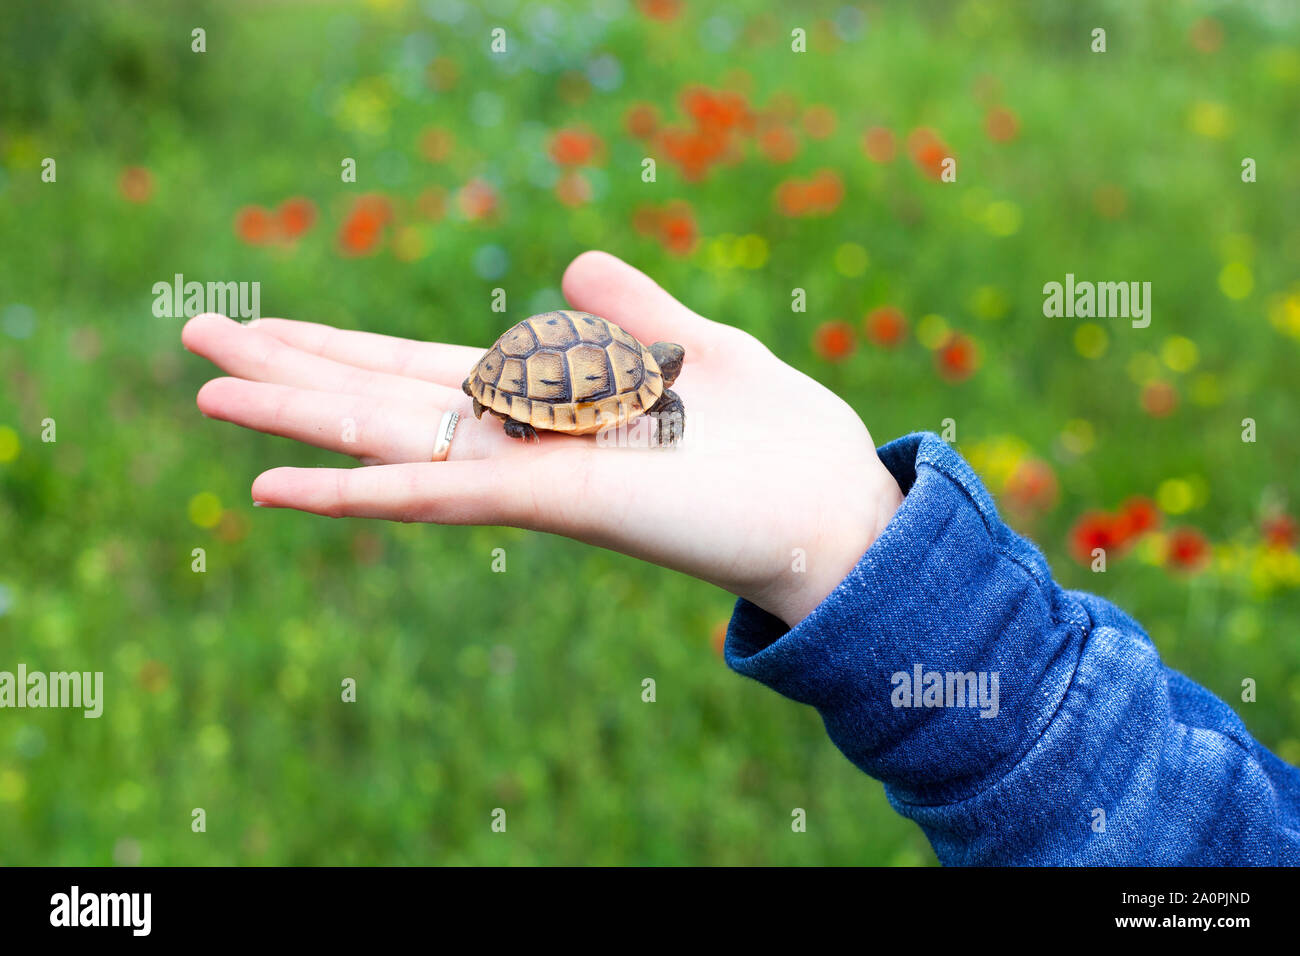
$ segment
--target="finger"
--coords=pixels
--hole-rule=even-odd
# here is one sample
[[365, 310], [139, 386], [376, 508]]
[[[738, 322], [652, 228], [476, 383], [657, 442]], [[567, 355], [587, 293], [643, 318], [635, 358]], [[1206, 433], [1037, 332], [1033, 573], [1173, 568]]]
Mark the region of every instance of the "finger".
[[521, 469], [504, 466], [502, 460], [485, 460], [383, 465], [350, 469], [275, 468], [258, 476], [252, 487], [253, 502], [261, 506], [289, 508], [332, 517], [348, 516], [452, 524], [512, 525], [522, 523], [530, 508], [530, 492]]
[[688, 349], [688, 362], [691, 350], [706, 351], [716, 342], [719, 332], [728, 327], [699, 316], [680, 303], [645, 274], [612, 255], [599, 251], [588, 251], [578, 256], [567, 268], [562, 281], [562, 292], [573, 307], [605, 318], [624, 328], [647, 345], [660, 341], [674, 342]]
[[209, 359], [229, 374], [239, 378], [307, 389], [386, 398], [397, 401], [421, 402], [447, 407], [454, 401], [453, 390], [445, 386], [401, 376], [371, 371], [303, 352], [252, 326], [246, 326], [220, 315], [205, 313], [192, 318], [182, 330], [182, 341], [188, 349]]
[[442, 416], [447, 409], [463, 413], [448, 458], [475, 458], [485, 453], [478, 430], [485, 427], [468, 416], [468, 400], [459, 394], [457, 406], [450, 409], [420, 404], [388, 401], [362, 396], [321, 392], [231, 378], [219, 378], [206, 383], [198, 394], [197, 405], [205, 415], [270, 434], [292, 439], [321, 448], [353, 456], [369, 463], [430, 462]]
[[252, 323], [256, 328], [301, 351], [360, 368], [434, 382], [457, 389], [486, 350], [480, 348], [449, 344], [425, 342], [368, 332], [339, 329], [323, 324], [276, 318], [264, 318]]

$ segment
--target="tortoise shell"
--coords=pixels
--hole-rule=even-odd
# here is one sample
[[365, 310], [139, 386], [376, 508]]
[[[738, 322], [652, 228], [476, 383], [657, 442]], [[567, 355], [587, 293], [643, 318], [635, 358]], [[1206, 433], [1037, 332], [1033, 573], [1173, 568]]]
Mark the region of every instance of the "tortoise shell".
[[581, 435], [626, 422], [652, 408], [665, 390], [661, 370], [651, 352], [623, 328], [587, 312], [560, 310], [533, 316], [508, 329], [471, 370], [464, 391], [501, 420], [510, 419], [542, 429]]

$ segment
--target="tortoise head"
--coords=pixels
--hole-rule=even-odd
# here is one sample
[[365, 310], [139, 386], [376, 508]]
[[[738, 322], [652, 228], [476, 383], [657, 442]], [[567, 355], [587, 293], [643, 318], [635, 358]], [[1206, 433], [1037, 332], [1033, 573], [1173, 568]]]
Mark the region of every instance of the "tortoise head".
[[685, 351], [683, 347], [674, 343], [658, 342], [650, 346], [649, 350], [659, 366], [663, 379], [665, 388], [670, 387], [675, 381], [680, 373], [683, 364]]

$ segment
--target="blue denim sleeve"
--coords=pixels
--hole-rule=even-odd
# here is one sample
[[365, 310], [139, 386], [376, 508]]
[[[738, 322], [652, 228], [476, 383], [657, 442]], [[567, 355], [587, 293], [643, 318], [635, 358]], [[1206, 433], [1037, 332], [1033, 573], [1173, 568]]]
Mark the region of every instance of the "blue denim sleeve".
[[1163, 665], [1151, 640], [1129, 616], [1097, 597], [1060, 588], [1039, 550], [1002, 523], [987, 491], [965, 461], [935, 434], [908, 435], [879, 450], [906, 497], [885, 531], [831, 595], [794, 629], [742, 598], [737, 604], [727, 635], [726, 660], [733, 669], [819, 711], [832, 740], [857, 767], [882, 781], [894, 809], [919, 823], [943, 864], [1222, 865], [1300, 864], [1300, 773], [1255, 742], [1230, 707], [1196, 684]]

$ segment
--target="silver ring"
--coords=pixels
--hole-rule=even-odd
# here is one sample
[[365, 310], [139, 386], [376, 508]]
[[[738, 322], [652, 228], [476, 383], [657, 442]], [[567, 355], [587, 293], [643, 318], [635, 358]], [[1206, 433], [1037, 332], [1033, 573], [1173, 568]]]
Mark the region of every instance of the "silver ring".
[[438, 427], [434, 450], [431, 461], [441, 461], [445, 460], [460, 417], [459, 413], [455, 411], [447, 411], [442, 417]]

